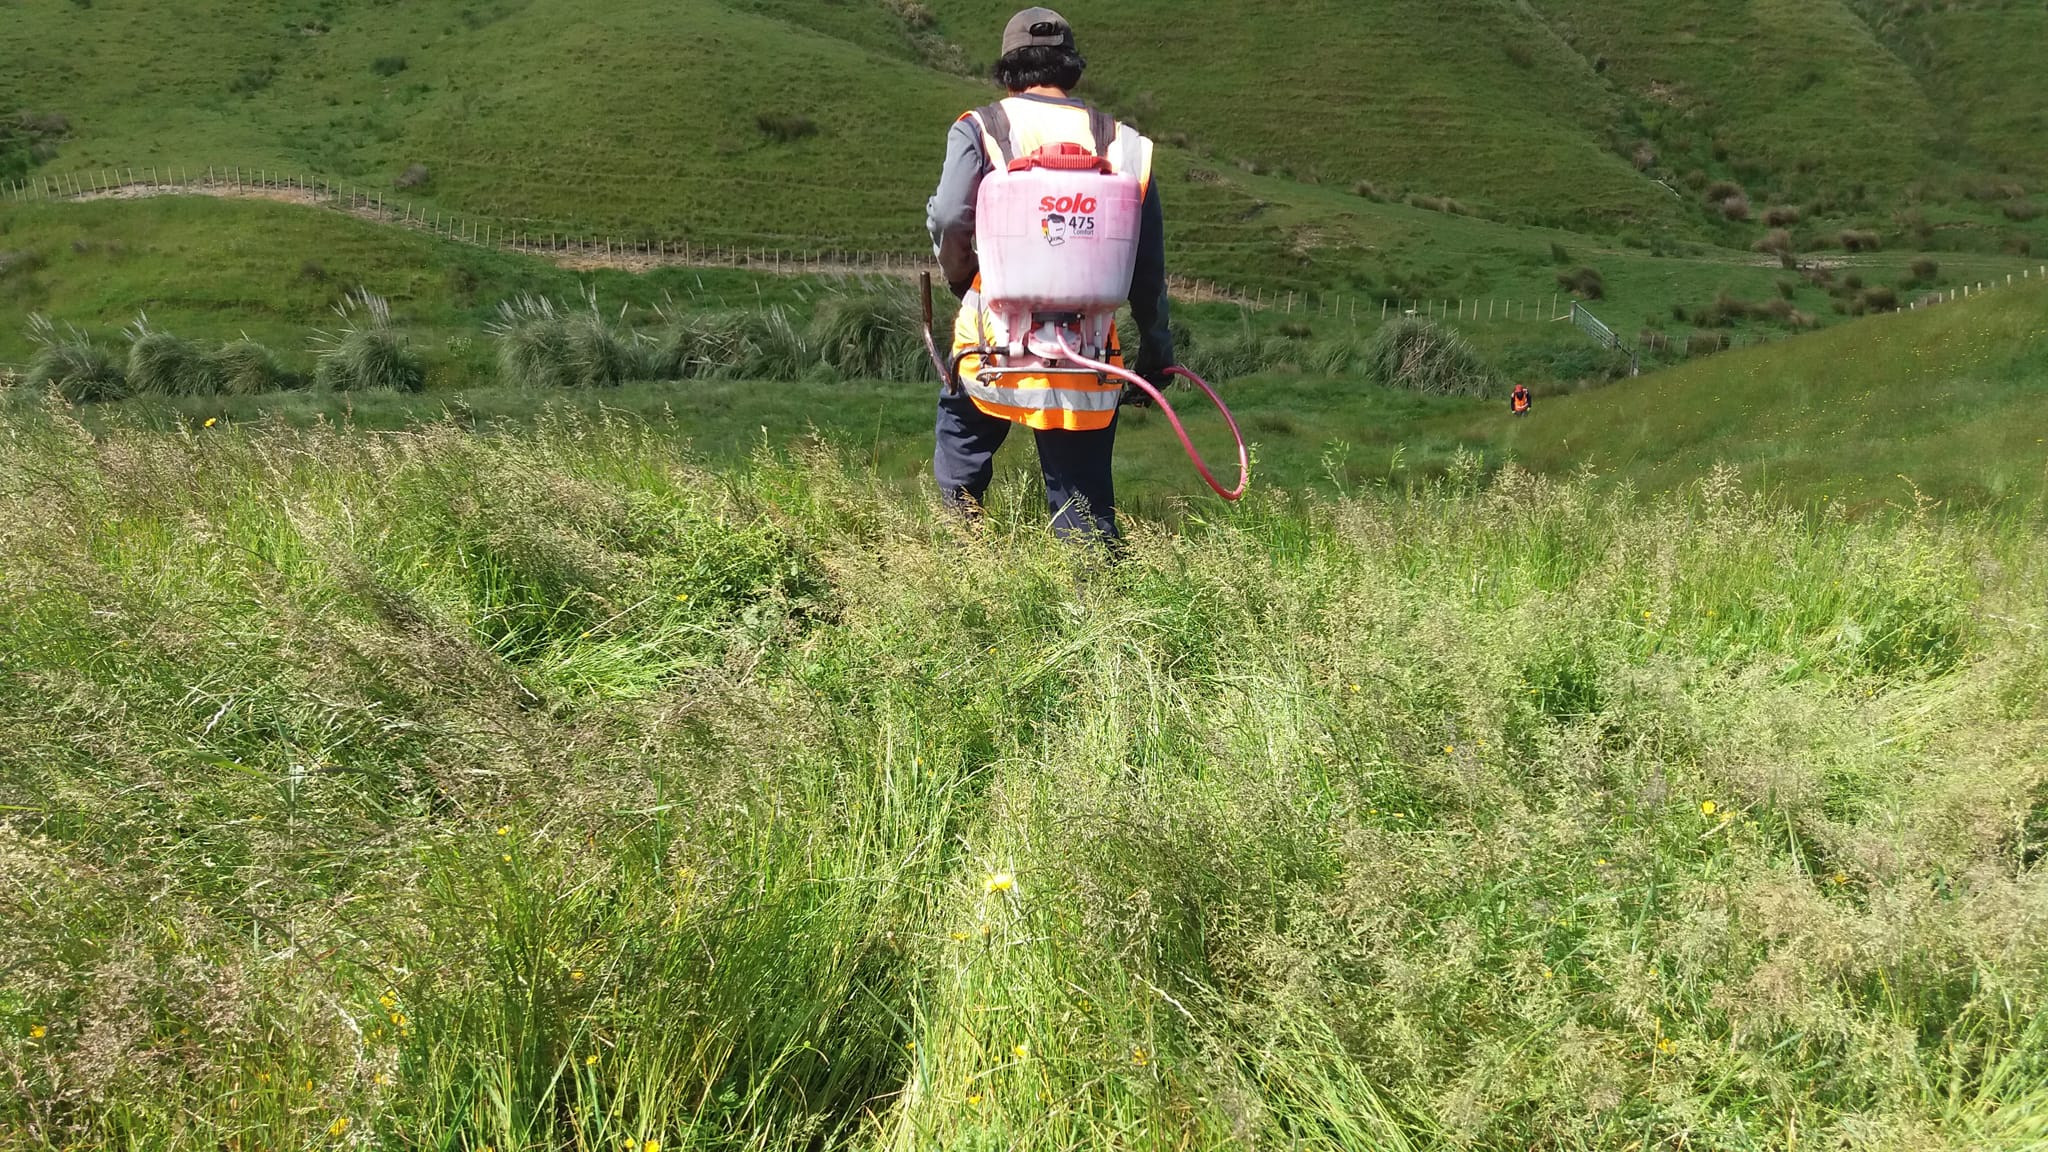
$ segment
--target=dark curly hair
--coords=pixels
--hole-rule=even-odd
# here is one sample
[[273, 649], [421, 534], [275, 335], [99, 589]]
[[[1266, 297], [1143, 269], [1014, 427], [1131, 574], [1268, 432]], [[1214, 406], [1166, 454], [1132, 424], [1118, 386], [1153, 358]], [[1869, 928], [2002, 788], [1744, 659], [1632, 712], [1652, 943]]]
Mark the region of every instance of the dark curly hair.
[[1043, 85], [1069, 92], [1079, 84], [1086, 66], [1086, 60], [1072, 47], [1036, 45], [1018, 49], [1002, 57], [992, 68], [993, 80], [1007, 91], [1018, 92]]

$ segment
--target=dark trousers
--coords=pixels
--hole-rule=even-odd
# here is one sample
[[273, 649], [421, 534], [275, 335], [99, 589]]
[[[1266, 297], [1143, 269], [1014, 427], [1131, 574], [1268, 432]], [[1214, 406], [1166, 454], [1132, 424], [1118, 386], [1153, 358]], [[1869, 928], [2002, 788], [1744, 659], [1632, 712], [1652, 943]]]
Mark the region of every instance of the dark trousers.
[[[1054, 533], [1062, 538], [1096, 536], [1108, 541], [1117, 540], [1112, 463], [1116, 427], [1114, 417], [1109, 427], [1095, 431], [1036, 430], [1035, 435]], [[949, 395], [942, 391], [938, 401], [933, 472], [947, 506], [971, 512], [982, 504], [993, 475], [995, 454], [1006, 439], [1014, 423], [982, 413], [965, 392]]]

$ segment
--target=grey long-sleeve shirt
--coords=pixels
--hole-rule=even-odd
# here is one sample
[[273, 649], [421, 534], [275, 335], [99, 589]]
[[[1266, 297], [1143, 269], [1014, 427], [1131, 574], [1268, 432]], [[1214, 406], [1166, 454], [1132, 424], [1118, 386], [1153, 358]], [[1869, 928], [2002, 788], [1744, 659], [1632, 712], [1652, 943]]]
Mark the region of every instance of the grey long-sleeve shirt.
[[[981, 180], [995, 168], [973, 123], [965, 119], [955, 122], [947, 138], [945, 160], [938, 188], [928, 203], [928, 228], [942, 272], [955, 295], [964, 298], [980, 268], [974, 242], [976, 202]], [[1149, 183], [1141, 211], [1139, 243], [1129, 302], [1141, 338], [1135, 364], [1136, 370], [1151, 379], [1175, 363], [1165, 268], [1163, 213], [1156, 178]], [[1072, 107], [1087, 107], [1082, 101], [1025, 94], [1019, 98]]]

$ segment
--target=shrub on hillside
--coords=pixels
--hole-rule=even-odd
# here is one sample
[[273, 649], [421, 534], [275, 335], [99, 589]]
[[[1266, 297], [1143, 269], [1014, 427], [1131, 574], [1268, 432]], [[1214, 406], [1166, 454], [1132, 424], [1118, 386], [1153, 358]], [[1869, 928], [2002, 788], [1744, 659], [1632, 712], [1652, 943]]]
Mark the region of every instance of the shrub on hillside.
[[1744, 222], [1750, 219], [1751, 213], [1751, 204], [1746, 196], [1736, 196], [1723, 201], [1720, 205], [1721, 214], [1727, 220], [1733, 222]]
[[1873, 252], [1881, 249], [1881, 238], [1877, 232], [1866, 230], [1846, 229], [1839, 232], [1838, 239], [1841, 247], [1848, 252]]
[[1789, 301], [1795, 298], [1799, 286], [1797, 281], [1786, 279], [1779, 279], [1775, 284], [1776, 291], [1782, 299]]
[[1752, 246], [1755, 251], [1775, 255], [1782, 266], [1787, 269], [1795, 268], [1797, 263], [1796, 249], [1791, 232], [1782, 228], [1777, 228], [1772, 230]]
[[1747, 199], [1743, 186], [1731, 180], [1719, 179], [1708, 183], [1702, 195], [1703, 204], [1716, 209], [1731, 199]]
[[1727, 348], [1727, 338], [1719, 332], [1695, 331], [1688, 336], [1685, 351], [1688, 356], [1698, 356], [1717, 353]]
[[1940, 276], [1940, 264], [1929, 256], [1915, 257], [1910, 266], [1911, 279], [1915, 283], [1924, 285], [1934, 283]]
[[431, 180], [431, 172], [425, 164], [414, 163], [407, 166], [394, 181], [394, 187], [399, 190], [411, 190], [426, 186]]
[[1560, 288], [1586, 300], [1601, 300], [1604, 296], [1604, 278], [1598, 270], [1588, 265], [1556, 274], [1556, 281]]
[[1865, 290], [1859, 297], [1859, 302], [1863, 311], [1874, 312], [1888, 312], [1896, 310], [1898, 306], [1898, 298], [1895, 290], [1888, 286], [1879, 285]]
[[1788, 228], [1801, 222], [1802, 214], [1798, 208], [1786, 205], [1766, 207], [1761, 218], [1764, 224], [1772, 228]]
[[1518, 68], [1525, 69], [1534, 67], [1536, 57], [1533, 49], [1526, 41], [1514, 40], [1505, 45], [1505, 55], [1509, 62]]
[[334, 307], [342, 323], [334, 332], [322, 331], [315, 335], [316, 366], [314, 384], [328, 391], [388, 390], [413, 393], [425, 388], [425, 364], [391, 322], [388, 301], [361, 288]]
[[32, 387], [54, 389], [68, 401], [75, 403], [122, 399], [128, 395], [124, 372], [117, 357], [102, 344], [81, 330], [69, 325], [60, 333], [46, 315], [34, 314], [30, 317], [27, 335], [36, 350], [31, 359], [25, 383]]
[[1647, 171], [1656, 165], [1658, 154], [1653, 144], [1647, 139], [1636, 143], [1631, 152], [1631, 164], [1637, 171]]
[[1488, 396], [1493, 391], [1493, 378], [1481, 357], [1461, 335], [1426, 320], [1406, 316], [1383, 325], [1366, 344], [1361, 363], [1369, 377], [1385, 386], [1434, 395]]
[[372, 64], [372, 72], [381, 77], [393, 77], [407, 70], [409, 66], [408, 58], [403, 55], [389, 55], [376, 58]]
[[1571, 264], [1571, 255], [1567, 248], [1557, 242], [1552, 242], [1549, 247], [1551, 263], [1559, 265]]
[[756, 117], [757, 127], [762, 134], [775, 141], [788, 143], [816, 136], [820, 130], [817, 125], [809, 116], [773, 113], [763, 113]]
[[2015, 199], [2006, 202], [2002, 207], [2002, 212], [2009, 220], [2022, 223], [2029, 222], [2040, 216], [2042, 211], [2038, 205], [2024, 199]]

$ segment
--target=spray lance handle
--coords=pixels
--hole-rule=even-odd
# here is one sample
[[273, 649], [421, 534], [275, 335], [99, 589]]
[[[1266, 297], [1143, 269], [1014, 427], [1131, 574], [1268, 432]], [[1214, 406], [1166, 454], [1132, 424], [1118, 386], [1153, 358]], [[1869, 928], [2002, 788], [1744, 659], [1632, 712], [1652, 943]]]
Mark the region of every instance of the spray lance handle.
[[959, 393], [960, 383], [956, 371], [940, 353], [934, 335], [934, 315], [931, 274], [928, 270], [920, 273], [920, 288], [923, 338], [928, 357], [949, 395]]

